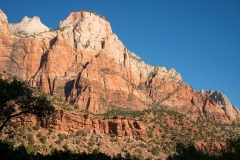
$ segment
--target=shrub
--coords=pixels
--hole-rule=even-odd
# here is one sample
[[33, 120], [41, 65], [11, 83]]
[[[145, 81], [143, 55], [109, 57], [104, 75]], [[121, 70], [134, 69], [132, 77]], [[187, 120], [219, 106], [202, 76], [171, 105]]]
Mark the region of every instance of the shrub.
[[160, 149], [157, 145], [156, 147], [153, 147], [151, 151], [153, 155], [159, 155], [160, 151]]
[[96, 148], [93, 150], [93, 154], [97, 154], [96, 155], [100, 153], [100, 148]]
[[21, 127], [19, 131], [20, 132], [20, 136], [24, 136], [25, 134], [25, 127]]
[[89, 146], [93, 146], [94, 144], [94, 137], [92, 135], [89, 143]]
[[37, 124], [32, 128], [35, 130], [39, 130], [40, 129], [40, 125], [38, 124]]
[[80, 144], [80, 140], [78, 138], [76, 141], [76, 144]]
[[46, 142], [46, 136], [44, 136], [40, 138], [40, 140], [44, 145]]
[[33, 128], [29, 127], [27, 128], [30, 133], [32, 130], [32, 129]]
[[56, 141], [54, 142], [59, 145], [60, 145], [62, 141], [59, 139]]
[[88, 152], [92, 152], [93, 151], [92, 147], [88, 146], [85, 147], [87, 148]]
[[68, 145], [65, 143], [63, 146], [64, 150], [67, 151], [68, 149]]
[[80, 130], [78, 130], [75, 135], [78, 136], [80, 136], [83, 132]]
[[65, 136], [62, 134], [60, 133], [58, 134], [59, 140], [63, 141], [61, 140], [65, 140], [64, 139]]
[[28, 154], [35, 152], [34, 151], [34, 147], [31, 145], [29, 145], [25, 147]]
[[29, 145], [33, 145], [34, 143], [33, 135], [32, 134], [28, 134], [28, 138], [27, 136], [29, 143]]
[[37, 137], [40, 137], [38, 138], [42, 137], [42, 135], [40, 131], [37, 135]]
[[75, 104], [74, 107], [74, 109], [79, 109], [79, 106]]

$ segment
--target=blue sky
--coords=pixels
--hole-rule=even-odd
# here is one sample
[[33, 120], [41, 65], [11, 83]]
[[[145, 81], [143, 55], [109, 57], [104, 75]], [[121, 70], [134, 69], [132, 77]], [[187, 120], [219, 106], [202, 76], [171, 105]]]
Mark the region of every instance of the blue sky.
[[103, 0], [82, 1], [78, 0], [0, 0], [0, 7], [7, 15], [10, 23], [21, 21], [24, 16], [32, 17], [35, 15], [39, 16], [44, 24], [54, 30], [62, 19], [63, 21], [73, 11], [78, 11], [83, 9], [95, 12], [104, 16], [111, 24], [113, 32], [117, 34], [119, 38], [128, 49], [141, 57], [142, 60], [152, 65], [158, 65], [176, 69], [181, 74], [184, 81], [197, 90], [206, 89], [219, 90], [229, 97], [232, 104], [240, 108], [240, 17], [240, 0], [183, 0]]

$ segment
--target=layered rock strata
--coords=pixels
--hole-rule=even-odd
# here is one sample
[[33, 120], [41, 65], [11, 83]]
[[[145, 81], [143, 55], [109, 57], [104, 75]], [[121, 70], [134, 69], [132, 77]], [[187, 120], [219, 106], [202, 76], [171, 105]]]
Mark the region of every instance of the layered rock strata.
[[15, 37], [11, 35], [10, 29], [5, 15], [1, 10], [0, 15], [1, 40], [0, 43], [0, 57], [1, 65], [9, 72], [28, 82], [30, 86], [41, 89], [48, 93], [65, 99], [71, 103], [77, 104], [81, 110], [88, 110], [94, 113], [103, 113], [112, 108], [118, 107], [123, 108], [129, 108], [135, 110], [142, 110], [152, 108], [164, 108], [177, 111], [186, 115], [195, 121], [200, 120], [208, 120], [220, 123], [227, 123], [240, 122], [236, 115], [228, 114], [226, 110], [213, 100], [201, 92], [198, 92], [182, 81], [180, 74], [173, 69], [166, 69], [165, 67], [148, 65], [144, 62], [136, 55], [127, 49], [112, 31], [110, 24], [104, 17], [92, 12], [85, 11], [73, 12], [64, 21], [60, 22], [57, 30], [44, 32], [34, 35], [23, 37]]
[[[89, 134], [105, 135], [109, 134], [111, 135], [113, 134], [119, 136], [117, 137], [122, 137], [135, 138], [140, 137], [145, 138], [146, 136], [146, 130], [144, 125], [140, 122], [133, 119], [128, 118], [124, 117], [107, 117], [104, 119], [93, 117], [92, 115], [88, 114], [79, 113], [73, 112], [67, 112], [63, 110], [59, 109], [55, 111], [55, 115], [50, 118], [55, 122], [51, 122], [47, 127], [55, 130], [59, 132], [64, 132], [68, 133], [72, 132], [75, 133], [80, 130], [85, 132]], [[12, 121], [20, 125], [29, 126], [33, 127], [37, 124], [41, 124], [41, 126], [46, 126], [46, 119], [39, 119], [35, 116], [33, 115], [29, 115], [27, 116], [20, 116], [13, 119]]]
[[211, 98], [213, 100], [224, 110], [227, 117], [232, 120], [239, 121], [240, 119], [240, 112], [237, 107], [232, 105], [230, 101], [227, 97], [227, 96], [223, 94], [223, 93], [219, 91], [207, 90], [201, 90], [201, 93], [205, 95], [207, 97]]

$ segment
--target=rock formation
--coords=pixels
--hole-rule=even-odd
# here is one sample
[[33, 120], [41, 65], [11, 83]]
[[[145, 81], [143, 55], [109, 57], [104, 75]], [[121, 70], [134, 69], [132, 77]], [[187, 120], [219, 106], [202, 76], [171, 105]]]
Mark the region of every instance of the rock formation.
[[10, 29], [12, 34], [16, 36], [20, 36], [22, 37], [36, 34], [40, 34], [38, 33], [49, 31], [49, 28], [42, 24], [39, 17], [35, 16], [32, 18], [28, 18], [26, 15], [22, 20], [22, 21], [18, 23], [10, 24]]
[[227, 117], [232, 120], [239, 121], [240, 119], [240, 112], [236, 107], [231, 104], [229, 99], [228, 99], [226, 95], [225, 95], [221, 92], [220, 91], [206, 90], [201, 90], [201, 94], [202, 92], [205, 96], [210, 98], [216, 102], [225, 112]]
[[[14, 29], [9, 28], [6, 16], [2, 11], [0, 15], [1, 38], [0, 45], [0, 57], [1, 65], [9, 72], [28, 82], [30, 86], [38, 88], [48, 93], [65, 99], [71, 103], [77, 104], [81, 110], [88, 110], [94, 113], [104, 113], [109, 109], [117, 107], [124, 108], [130, 108], [134, 110], [142, 110], [152, 108], [164, 108], [177, 111], [186, 115], [195, 121], [200, 120], [209, 120], [220, 123], [225, 123], [240, 122], [236, 115], [228, 114], [227, 111], [210, 98], [205, 96], [202, 92], [198, 92], [182, 81], [180, 74], [173, 69], [168, 69], [158, 66], [152, 66], [145, 63], [136, 55], [128, 50], [112, 31], [110, 24], [104, 17], [92, 12], [84, 11], [70, 13], [66, 20], [60, 22], [57, 30], [40, 33], [39, 34], [25, 37], [15, 37], [10, 34], [11, 29], [13, 35], [16, 34]], [[30, 20], [25, 17], [21, 23]], [[29, 21], [38, 21], [37, 17]], [[14, 25], [9, 25], [13, 28]]]
[[[142, 138], [146, 137], [146, 132], [145, 125], [144, 125], [140, 122], [133, 119], [128, 118], [124, 117], [107, 117], [104, 119], [96, 118], [89, 114], [78, 113], [74, 112], [67, 112], [61, 109], [59, 109], [55, 112], [54, 121], [56, 121], [49, 126], [47, 127], [63, 132], [67, 132], [67, 133], [71, 132], [75, 133], [80, 130], [87, 132], [90, 134], [104, 135], [111, 134], [117, 135], [118, 137], [122, 137], [135, 138], [139, 136], [143, 137]], [[30, 115], [26, 116], [21, 116], [13, 119], [12, 121], [20, 125], [29, 126], [30, 126], [34, 127], [37, 123], [39, 124], [43, 123], [44, 120], [38, 119], [33, 115]], [[42, 124], [42, 126], [46, 125]]]
[[6, 68], [10, 62], [11, 61], [10, 58], [9, 59], [12, 49], [12, 44], [13, 42], [9, 26], [8, 21], [6, 16], [2, 10], [0, 10], [0, 63], [1, 61], [0, 65], [5, 67]]

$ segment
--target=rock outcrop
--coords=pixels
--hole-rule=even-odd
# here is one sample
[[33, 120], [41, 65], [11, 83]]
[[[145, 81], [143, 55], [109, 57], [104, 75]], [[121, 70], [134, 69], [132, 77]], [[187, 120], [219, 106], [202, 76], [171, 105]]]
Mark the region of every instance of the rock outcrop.
[[[101, 118], [93, 117], [92, 115], [88, 114], [79, 113], [73, 112], [67, 112], [61, 109], [57, 109], [55, 113], [55, 116], [52, 117], [54, 122], [53, 122], [47, 127], [58, 131], [70, 133], [69, 132], [77, 133], [75, 132], [80, 131], [78, 130], [84, 131], [90, 134], [105, 135], [109, 134], [113, 134], [119, 137], [124, 137], [133, 138], [142, 137], [142, 138], [146, 137], [146, 132], [145, 125], [144, 125], [140, 122], [133, 119], [128, 118], [124, 117], [107, 117], [103, 119]], [[19, 124], [19, 125], [30, 126], [34, 127], [36, 124], [40, 124], [43, 126], [47, 125], [46, 124], [46, 119], [44, 120], [36, 118], [37, 117], [33, 115], [30, 115], [26, 116], [21, 116], [13, 119], [12, 121]]]
[[229, 99], [228, 99], [226, 95], [225, 95], [221, 92], [220, 91], [206, 90], [201, 90], [201, 94], [202, 92], [205, 96], [210, 98], [216, 102], [225, 112], [226, 116], [230, 119], [235, 122], [236, 121], [237, 123], [240, 119], [240, 112], [236, 107], [231, 104]]
[[28, 18], [26, 15], [22, 20], [22, 21], [18, 23], [10, 24], [10, 28], [11, 32], [13, 35], [23, 37], [32, 35], [41, 33], [42, 32], [50, 31], [48, 30], [50, 29], [43, 24], [42, 24], [39, 17], [35, 16], [32, 18]]
[[13, 42], [12, 37], [9, 26], [8, 21], [6, 16], [2, 10], [0, 10], [0, 63], [1, 61], [0, 66], [4, 66], [4, 68], [9, 68], [8, 65], [11, 61], [10, 57], [12, 49], [12, 44]]
[[5, 14], [1, 12], [0, 20], [1, 34], [4, 30], [5, 41], [1, 40], [0, 46], [1, 52], [1, 65], [9, 72], [28, 82], [30, 86], [38, 88], [48, 93], [65, 99], [71, 103], [77, 104], [81, 110], [88, 110], [95, 113], [104, 113], [109, 109], [117, 107], [124, 108], [130, 108], [134, 110], [142, 110], [152, 108], [164, 108], [174, 110], [187, 115], [194, 121], [201, 120], [209, 120], [220, 123], [225, 123], [240, 122], [237, 116], [233, 116], [213, 100], [202, 93], [198, 92], [182, 81], [180, 74], [173, 69], [169, 69], [159, 66], [152, 66], [145, 63], [136, 55], [128, 50], [112, 31], [110, 24], [104, 17], [92, 12], [83, 11], [73, 12], [64, 21], [60, 22], [57, 30], [40, 33], [39, 34], [25, 37], [16, 37], [9, 35], [10, 31]]
[[11, 43], [11, 34], [8, 22], [7, 17], [1, 9], [0, 11], [0, 26], [1, 42], [8, 42], [10, 41]]

